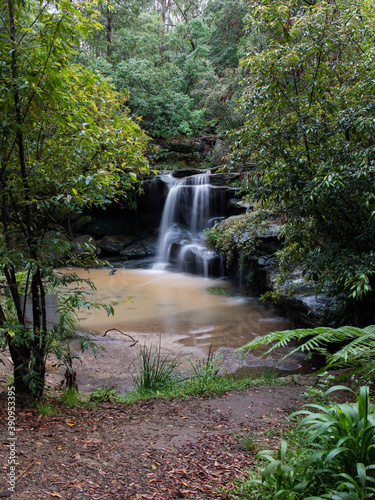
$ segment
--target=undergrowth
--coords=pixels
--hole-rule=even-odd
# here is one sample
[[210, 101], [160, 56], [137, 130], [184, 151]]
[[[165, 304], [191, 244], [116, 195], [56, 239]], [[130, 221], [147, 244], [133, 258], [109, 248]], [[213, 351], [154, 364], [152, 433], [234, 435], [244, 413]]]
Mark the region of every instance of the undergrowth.
[[155, 399], [185, 399], [191, 396], [202, 397], [218, 396], [231, 391], [238, 391], [260, 385], [268, 385], [271, 383], [277, 385], [281, 385], [285, 383], [277, 378], [270, 382], [267, 376], [258, 375], [248, 376], [239, 379], [231, 375], [219, 375], [215, 376], [204, 374], [198, 377], [193, 375], [191, 377], [167, 387], [153, 391], [139, 391], [135, 390], [120, 394], [112, 390], [109, 394], [101, 389], [96, 390], [91, 397], [93, 401], [101, 401], [105, 400], [110, 396], [111, 400], [126, 404], [129, 404], [140, 400]]
[[[251, 471], [250, 478], [240, 482], [231, 496], [232, 499], [249, 499], [264, 500], [276, 498], [283, 500], [320, 500], [324, 499], [341, 500], [360, 500], [373, 497], [375, 490], [375, 405], [369, 402], [369, 388], [362, 385], [355, 402], [343, 403], [311, 404], [305, 405], [306, 409], [295, 412], [289, 417], [299, 419], [294, 432], [290, 432], [282, 441], [278, 450], [262, 450], [257, 454], [258, 464]], [[351, 390], [344, 386], [335, 386], [326, 391], [325, 396], [329, 397], [336, 390]]]

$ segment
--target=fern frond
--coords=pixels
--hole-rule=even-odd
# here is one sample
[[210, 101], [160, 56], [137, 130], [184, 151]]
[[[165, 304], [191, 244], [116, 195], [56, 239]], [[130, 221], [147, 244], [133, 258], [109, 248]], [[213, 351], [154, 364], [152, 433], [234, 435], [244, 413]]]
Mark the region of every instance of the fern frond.
[[253, 350], [262, 345], [266, 345], [274, 343], [272, 347], [263, 355], [265, 355], [278, 348], [287, 346], [290, 342], [295, 341], [300, 342], [307, 338], [307, 340], [285, 356], [288, 356], [297, 351], [308, 352], [322, 349], [331, 343], [336, 343], [346, 341], [363, 335], [363, 330], [358, 328], [347, 326], [337, 329], [326, 327], [320, 327], [313, 329], [298, 329], [272, 332], [262, 337], [257, 338], [238, 349], [241, 350]]
[[351, 341], [351, 342], [340, 349], [335, 353], [330, 355], [328, 366], [331, 367], [344, 364], [350, 366], [362, 366], [366, 364], [366, 370], [370, 370], [370, 372], [375, 372], [375, 329], [373, 326], [372, 328], [368, 328], [361, 330], [365, 333], [359, 337]]
[[[267, 355], [274, 350], [286, 346], [292, 342], [297, 342], [299, 345], [286, 354], [284, 358], [289, 356], [296, 352], [317, 353], [326, 356], [327, 363], [324, 369], [343, 366], [358, 367], [361, 372], [371, 376], [375, 371], [375, 324], [362, 329], [350, 326], [344, 326], [336, 329], [327, 327], [320, 327], [313, 329], [300, 329], [280, 331], [276, 331], [258, 338], [243, 346], [238, 350], [242, 351], [253, 350], [262, 345], [272, 345], [263, 356]], [[342, 344], [346, 344], [334, 353], [330, 353], [328, 347], [332, 344]]]

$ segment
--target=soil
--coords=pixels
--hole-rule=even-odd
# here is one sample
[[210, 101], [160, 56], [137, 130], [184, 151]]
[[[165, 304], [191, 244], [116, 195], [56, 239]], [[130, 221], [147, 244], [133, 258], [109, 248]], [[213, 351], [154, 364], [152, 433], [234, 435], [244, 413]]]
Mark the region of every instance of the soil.
[[[238, 480], [247, 476], [249, 468], [254, 462], [258, 444], [271, 448], [277, 447], [280, 439], [280, 431], [286, 422], [287, 414], [304, 403], [305, 386], [292, 384], [283, 386], [264, 386], [207, 399], [192, 398], [172, 401], [154, 400], [125, 405], [110, 401], [99, 403], [93, 408], [82, 406], [71, 409], [62, 409], [56, 398], [56, 410], [53, 416], [45, 417], [39, 415], [35, 409], [18, 406], [16, 420], [16, 491], [9, 493], [9, 436], [4, 425], [0, 434], [0, 498], [9, 496], [22, 500], [42, 500], [51, 498], [96, 500], [123, 499], [226, 499]], [[6, 424], [6, 399], [4, 393], [0, 400], [0, 419]], [[250, 451], [244, 447], [243, 436], [250, 436]]]

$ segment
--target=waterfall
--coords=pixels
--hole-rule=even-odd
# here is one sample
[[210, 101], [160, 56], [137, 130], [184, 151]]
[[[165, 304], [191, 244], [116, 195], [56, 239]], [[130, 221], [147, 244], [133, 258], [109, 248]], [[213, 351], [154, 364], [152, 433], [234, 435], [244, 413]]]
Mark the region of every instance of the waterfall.
[[180, 180], [176, 180], [171, 176], [164, 180], [170, 188], [165, 203], [159, 233], [156, 267], [160, 269], [174, 266], [177, 270], [205, 276], [221, 274], [213, 269], [220, 260], [216, 253], [206, 248], [204, 244], [204, 229], [211, 227], [214, 221], [223, 217], [225, 208], [221, 190], [209, 184], [210, 172], [186, 177]]

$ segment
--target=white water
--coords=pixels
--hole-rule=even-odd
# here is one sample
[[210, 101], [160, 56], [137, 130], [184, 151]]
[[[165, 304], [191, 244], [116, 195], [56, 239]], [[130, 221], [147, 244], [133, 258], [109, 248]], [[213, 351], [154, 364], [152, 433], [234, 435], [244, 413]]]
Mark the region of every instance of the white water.
[[223, 204], [217, 194], [216, 188], [209, 184], [210, 172], [202, 174], [195, 175], [176, 181], [171, 175], [164, 179], [170, 189], [165, 204], [160, 229], [158, 245], [156, 269], [168, 269], [173, 263], [177, 270], [208, 276], [210, 263], [216, 256], [215, 252], [208, 250], [204, 244], [204, 229], [211, 226], [216, 217], [220, 217], [223, 212]]

